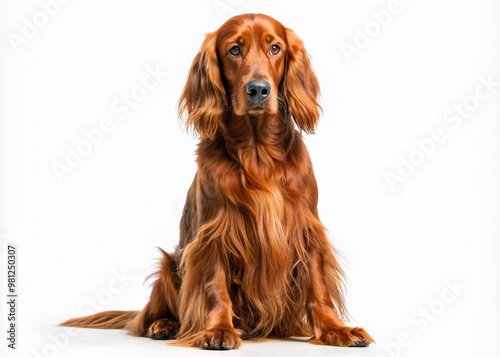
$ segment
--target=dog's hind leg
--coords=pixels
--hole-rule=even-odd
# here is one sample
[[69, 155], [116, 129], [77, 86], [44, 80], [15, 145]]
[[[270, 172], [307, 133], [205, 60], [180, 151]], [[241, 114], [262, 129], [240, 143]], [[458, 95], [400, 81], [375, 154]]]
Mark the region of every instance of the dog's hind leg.
[[154, 339], [175, 339], [179, 328], [177, 302], [180, 282], [177, 273], [178, 264], [174, 256], [161, 250], [163, 255], [158, 272], [155, 274], [157, 278], [153, 285], [151, 295], [149, 300], [145, 307], [130, 321], [126, 328], [132, 335], [150, 337]]

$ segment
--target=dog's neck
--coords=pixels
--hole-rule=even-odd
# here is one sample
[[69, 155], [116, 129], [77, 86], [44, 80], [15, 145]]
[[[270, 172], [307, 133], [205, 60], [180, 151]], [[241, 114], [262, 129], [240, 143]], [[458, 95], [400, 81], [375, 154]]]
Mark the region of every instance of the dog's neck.
[[254, 152], [258, 160], [265, 160], [268, 155], [275, 161], [282, 161], [286, 160], [286, 155], [290, 138], [293, 134], [293, 128], [278, 114], [272, 114], [265, 113], [257, 115], [233, 116], [227, 118], [222, 129], [222, 134], [228, 150], [239, 155], [246, 154], [249, 152]]
[[241, 166], [243, 170], [251, 176], [256, 175], [270, 179], [271, 173], [277, 173], [277, 167], [283, 166], [289, 158], [289, 151], [294, 142], [296, 133], [291, 120], [284, 120], [280, 114], [271, 114], [265, 113], [260, 115], [228, 116], [224, 121], [219, 133], [218, 137], [213, 143], [217, 145], [223, 146], [228, 155]]

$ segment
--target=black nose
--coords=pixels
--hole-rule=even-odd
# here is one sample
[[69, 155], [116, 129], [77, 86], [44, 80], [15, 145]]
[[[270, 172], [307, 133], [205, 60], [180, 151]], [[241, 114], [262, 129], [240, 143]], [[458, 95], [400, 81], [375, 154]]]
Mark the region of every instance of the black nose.
[[271, 90], [271, 86], [267, 81], [263, 80], [251, 80], [246, 86], [246, 92], [252, 102], [262, 103], [266, 100], [269, 95]]

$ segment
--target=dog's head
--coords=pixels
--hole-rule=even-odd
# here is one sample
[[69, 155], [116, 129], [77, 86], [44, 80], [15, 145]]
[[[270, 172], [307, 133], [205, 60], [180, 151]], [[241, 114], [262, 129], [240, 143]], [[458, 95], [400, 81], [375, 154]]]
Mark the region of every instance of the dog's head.
[[312, 133], [319, 118], [319, 107], [317, 100], [319, 93], [319, 85], [302, 42], [292, 30], [286, 28], [279, 22], [268, 16], [260, 14], [246, 14], [231, 18], [216, 31], [207, 35], [202, 47], [192, 63], [186, 83], [179, 102], [179, 116], [185, 119], [186, 126], [203, 138], [214, 138], [224, 117], [228, 116], [256, 116], [264, 114], [290, 116], [301, 130]]

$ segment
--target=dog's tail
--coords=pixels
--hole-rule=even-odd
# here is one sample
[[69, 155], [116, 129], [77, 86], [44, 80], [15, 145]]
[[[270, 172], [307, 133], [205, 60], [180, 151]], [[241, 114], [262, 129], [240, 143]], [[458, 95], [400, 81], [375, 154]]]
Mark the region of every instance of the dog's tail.
[[101, 329], [125, 329], [132, 320], [137, 315], [138, 311], [105, 311], [88, 316], [75, 318], [70, 319], [60, 324], [60, 326]]

